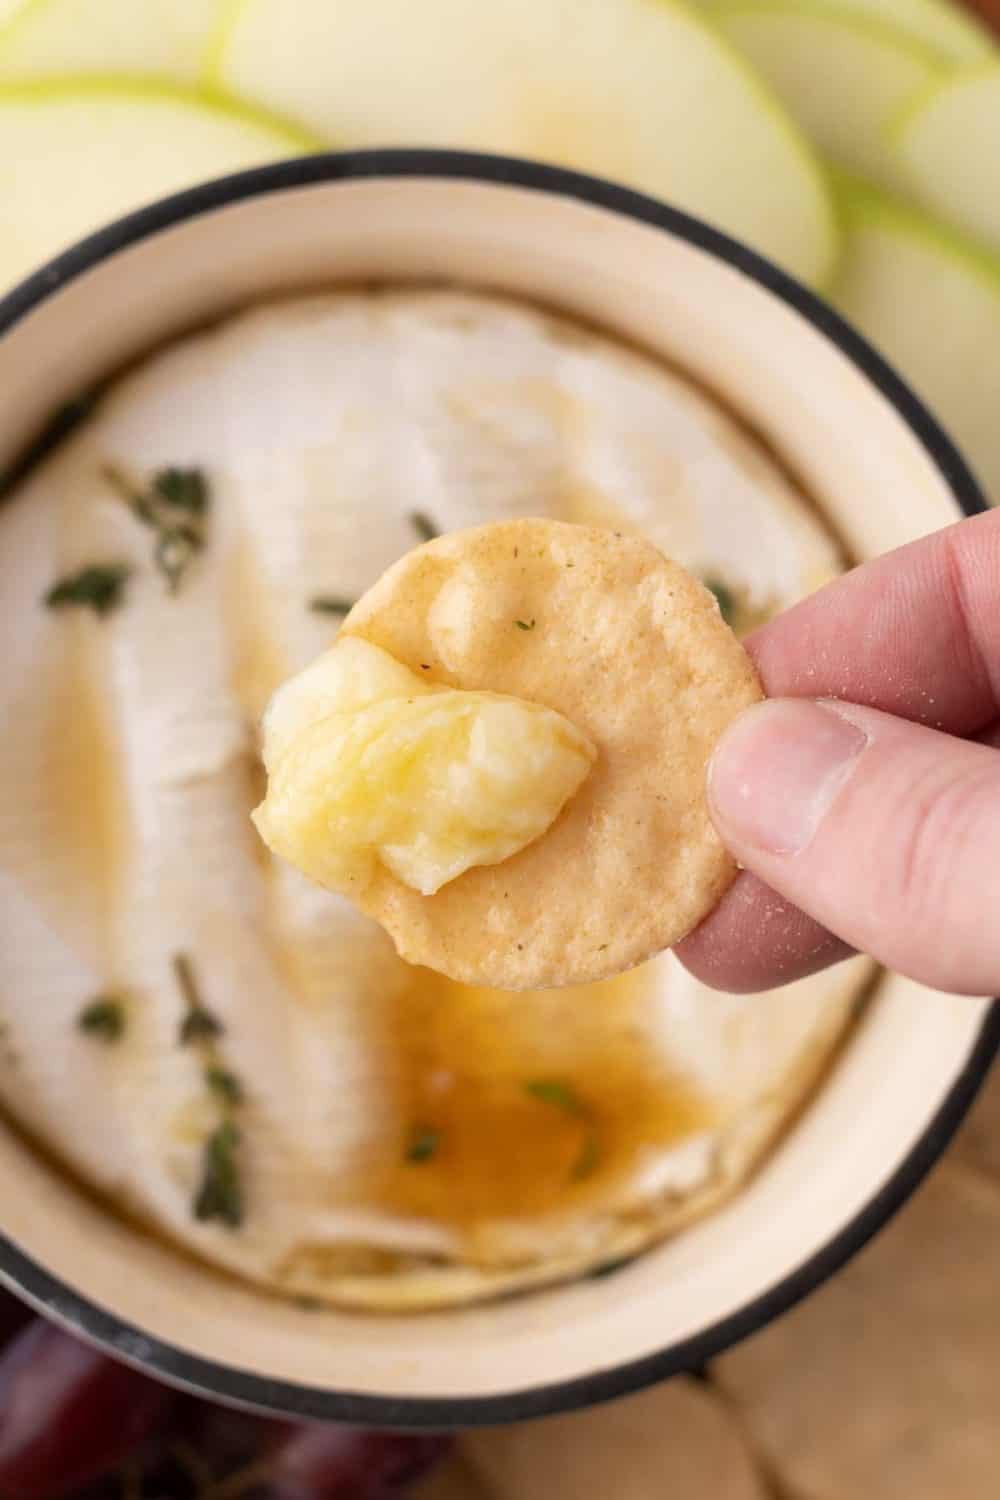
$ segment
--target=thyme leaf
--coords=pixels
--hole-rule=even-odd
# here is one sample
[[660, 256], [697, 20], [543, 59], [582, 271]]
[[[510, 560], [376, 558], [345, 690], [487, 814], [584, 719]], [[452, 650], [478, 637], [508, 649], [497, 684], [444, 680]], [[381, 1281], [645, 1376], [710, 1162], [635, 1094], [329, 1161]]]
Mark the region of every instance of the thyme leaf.
[[331, 596], [316, 596], [310, 600], [309, 607], [313, 612], [343, 616], [347, 615], [353, 607], [353, 602], [342, 598]]
[[127, 564], [91, 564], [56, 581], [43, 596], [43, 603], [47, 608], [55, 609], [77, 606], [92, 608], [98, 616], [103, 617], [122, 603], [125, 583], [131, 571]]
[[589, 1128], [585, 1137], [578, 1157], [571, 1170], [571, 1180], [580, 1181], [590, 1176], [597, 1168], [600, 1158], [600, 1151], [596, 1133], [593, 1129]]
[[412, 511], [409, 515], [408, 519], [415, 532], [425, 542], [431, 541], [440, 535], [440, 530], [430, 518], [423, 511]]
[[536, 625], [536, 619], [534, 617], [529, 621], [525, 621], [521, 619], [517, 619], [515, 622], [516, 626], [523, 631], [533, 631]]
[[158, 471], [154, 476], [152, 486], [157, 495], [166, 503], [178, 509], [184, 510], [195, 516], [203, 516], [207, 511], [209, 499], [208, 486], [203, 472], [196, 468], [167, 467]]
[[570, 1170], [570, 1181], [579, 1181], [591, 1175], [597, 1168], [600, 1158], [600, 1147], [597, 1131], [590, 1117], [590, 1112], [571, 1084], [560, 1079], [536, 1079], [524, 1084], [525, 1091], [533, 1097], [580, 1121], [586, 1127], [578, 1155]]
[[224, 1027], [217, 1017], [202, 1003], [190, 958], [185, 953], [178, 953], [173, 956], [172, 964], [177, 981], [188, 1010], [179, 1026], [179, 1040], [183, 1046], [195, 1041], [215, 1039], [224, 1033]]
[[406, 1161], [412, 1164], [420, 1164], [431, 1160], [437, 1153], [440, 1142], [439, 1132], [433, 1127], [425, 1124], [417, 1124], [412, 1128], [405, 1154]]
[[124, 1007], [119, 999], [112, 995], [99, 995], [82, 1009], [77, 1018], [78, 1029], [85, 1034], [109, 1044], [117, 1043], [124, 1034], [126, 1027], [126, 1016]]
[[[138, 520], [157, 535], [153, 553], [154, 564], [163, 576], [171, 593], [177, 593], [185, 571], [196, 554], [205, 548], [207, 539], [206, 528], [211, 489], [202, 471], [195, 468], [166, 467], [156, 472], [147, 488], [138, 488], [114, 465], [106, 465], [103, 471], [105, 479], [118, 493]], [[178, 519], [178, 512], [186, 516], [186, 520]]]
[[560, 1109], [566, 1113], [579, 1117], [584, 1116], [586, 1112], [580, 1099], [572, 1085], [564, 1081], [555, 1079], [538, 1079], [529, 1081], [524, 1084], [525, 1092], [539, 1100]]
[[231, 1229], [238, 1229], [243, 1221], [244, 1212], [242, 1188], [237, 1159], [241, 1138], [240, 1130], [230, 1119], [219, 1125], [205, 1141], [202, 1160], [202, 1174], [193, 1204], [194, 1217], [199, 1221], [218, 1220]]
[[227, 1106], [236, 1107], [244, 1102], [244, 1090], [240, 1078], [230, 1070], [218, 1065], [211, 1065], [205, 1069], [205, 1080], [210, 1090]]

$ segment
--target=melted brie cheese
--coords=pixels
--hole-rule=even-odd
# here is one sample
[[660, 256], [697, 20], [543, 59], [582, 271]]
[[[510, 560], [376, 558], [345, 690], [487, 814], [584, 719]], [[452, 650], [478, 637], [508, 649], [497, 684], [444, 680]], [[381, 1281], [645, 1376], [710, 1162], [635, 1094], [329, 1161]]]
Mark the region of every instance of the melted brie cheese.
[[[256, 724], [271, 693], [328, 647], [333, 624], [311, 601], [360, 593], [417, 540], [414, 505], [442, 530], [539, 512], [638, 527], [691, 570], [727, 585], [749, 620], [793, 602], [839, 568], [837, 548], [769, 456], [696, 390], [657, 364], [544, 314], [494, 299], [445, 292], [342, 293], [259, 308], [157, 354], [111, 389], [93, 418], [25, 481], [0, 514], [0, 625], [5, 645], [0, 753], [0, 1105], [94, 1188], [180, 1245], [265, 1285], [371, 1306], [442, 1304], [570, 1273], [642, 1247], [733, 1189], [807, 1089], [843, 1028], [867, 969], [863, 959], [766, 996], [723, 997], [700, 986], [669, 956], [601, 988], [518, 997], [462, 988], [402, 964], [376, 924], [266, 853], [249, 818], [262, 790]], [[172, 594], [153, 562], [155, 539], [105, 478], [110, 464], [142, 486], [163, 466], [197, 466], [211, 487], [205, 542]], [[195, 1217], [209, 1141], [235, 1109], [243, 1225]], [[103, 619], [85, 609], [50, 612], [39, 601], [55, 579], [97, 562], [131, 567], [121, 606]], [[222, 1028], [211, 1043], [184, 1040], [188, 1001], [178, 981], [177, 955], [186, 956], [202, 1002]], [[117, 1044], [80, 1031], [80, 1010], [108, 991], [120, 997], [127, 1025]], [[235, 1107], [208, 1084], [210, 1066], [237, 1077], [244, 1101]]]
[[251, 816], [268, 847], [318, 883], [349, 896], [366, 883], [377, 859], [406, 885], [428, 896], [472, 867], [500, 863], [545, 833], [588, 774], [597, 753], [587, 736], [560, 714], [541, 705], [490, 692], [458, 691], [416, 676], [380, 648], [359, 638], [345, 638], [278, 691], [264, 718], [263, 759], [269, 778], [266, 798]]

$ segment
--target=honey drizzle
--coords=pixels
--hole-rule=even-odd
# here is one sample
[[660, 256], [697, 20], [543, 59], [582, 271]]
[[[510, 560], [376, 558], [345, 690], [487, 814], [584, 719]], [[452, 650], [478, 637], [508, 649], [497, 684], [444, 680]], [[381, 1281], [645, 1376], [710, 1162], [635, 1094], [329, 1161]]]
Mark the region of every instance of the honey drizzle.
[[[386, 1038], [390, 1051], [387, 1083], [393, 1092], [399, 1126], [390, 1161], [378, 1164], [367, 1184], [374, 1207], [470, 1230], [496, 1219], [522, 1219], [594, 1201], [641, 1166], [644, 1156], [675, 1145], [710, 1124], [713, 1110], [692, 1084], [671, 1070], [653, 1036], [659, 966], [651, 964], [612, 980], [544, 992], [514, 993], [463, 986], [418, 968], [396, 1000]], [[421, 1139], [433, 1148], [414, 1154], [414, 1142]]]

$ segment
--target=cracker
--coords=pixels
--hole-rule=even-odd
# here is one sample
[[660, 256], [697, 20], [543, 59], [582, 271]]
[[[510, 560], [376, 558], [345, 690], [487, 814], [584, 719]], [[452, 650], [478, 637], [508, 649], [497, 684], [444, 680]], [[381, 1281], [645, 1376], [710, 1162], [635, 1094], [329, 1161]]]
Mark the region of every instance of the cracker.
[[711, 825], [704, 792], [709, 754], [732, 718], [763, 695], [755, 671], [706, 588], [646, 541], [607, 530], [541, 519], [523, 519], [447, 534], [406, 555], [356, 604], [341, 629], [373, 642], [413, 669], [455, 688], [493, 690], [542, 703], [566, 715], [595, 741], [600, 756], [587, 781], [544, 836], [500, 865], [471, 869], [430, 897], [412, 891], [380, 866], [357, 902], [389, 931], [402, 957], [464, 982], [517, 990], [588, 982], [617, 974], [679, 941], [708, 913], [731, 882], [736, 868]]

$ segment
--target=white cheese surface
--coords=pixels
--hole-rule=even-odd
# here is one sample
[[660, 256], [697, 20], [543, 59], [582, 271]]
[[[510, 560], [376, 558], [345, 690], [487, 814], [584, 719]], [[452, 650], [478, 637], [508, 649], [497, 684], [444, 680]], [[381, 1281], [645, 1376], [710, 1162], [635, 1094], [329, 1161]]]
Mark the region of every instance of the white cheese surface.
[[[0, 717], [0, 1106], [89, 1182], [168, 1236], [211, 1259], [267, 1283], [360, 1302], [392, 1301], [385, 1287], [434, 1266], [436, 1301], [492, 1289], [472, 1278], [582, 1267], [608, 1256], [628, 1223], [631, 1247], [667, 1228], [697, 1193], [715, 1193], [778, 1125], [839, 1031], [864, 973], [858, 963], [765, 997], [722, 997], [697, 984], [669, 956], [623, 982], [536, 997], [469, 995], [438, 980], [432, 1030], [414, 1036], [412, 994], [428, 990], [372, 922], [268, 856], [248, 819], [260, 793], [256, 721], [273, 688], [327, 646], [337, 621], [309, 608], [316, 596], [354, 598], [415, 541], [415, 510], [442, 529], [537, 513], [638, 527], [681, 563], [735, 591], [752, 616], [790, 604], [839, 569], [836, 547], [771, 458], [703, 395], [650, 361], [544, 314], [489, 298], [446, 292], [332, 294], [258, 309], [159, 353], [117, 383], [91, 419], [0, 509]], [[559, 1179], [529, 1212], [512, 1188], [449, 1208], [449, 1148], [442, 1131], [433, 1162], [408, 1164], [408, 1143], [434, 1101], [469, 1083], [478, 1129], [496, 1134], [532, 1079], [565, 1079], [590, 1109], [598, 1154], [605, 1149], [602, 1059], [618, 1058], [624, 1092], [632, 1057], [700, 1103], [674, 1139], [620, 1145], [583, 1183]], [[188, 955], [205, 1003], [224, 1026], [214, 1057], [241, 1080], [239, 1168], [245, 1204], [242, 1228], [193, 1218], [206, 1141], [224, 1110], [205, 1082], [206, 1053], [178, 1040], [185, 1008], [172, 965], [176, 953]], [[152, 562], [153, 538], [104, 477], [110, 463], [141, 487], [163, 466], [197, 466], [211, 485], [207, 542], [172, 595]], [[87, 609], [48, 611], [39, 600], [58, 577], [106, 561], [131, 565], [122, 606], [102, 619]], [[79, 1031], [78, 1013], [97, 993], [125, 996], [126, 1034], [114, 1044]]]

